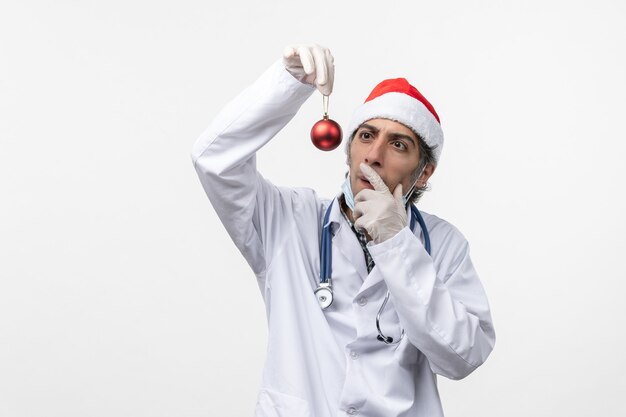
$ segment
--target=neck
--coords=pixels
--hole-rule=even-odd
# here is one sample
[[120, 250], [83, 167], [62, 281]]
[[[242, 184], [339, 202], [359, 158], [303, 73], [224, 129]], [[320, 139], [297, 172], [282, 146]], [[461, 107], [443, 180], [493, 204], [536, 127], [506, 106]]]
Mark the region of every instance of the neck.
[[349, 208], [345, 201], [345, 197], [344, 199], [342, 195], [342, 198], [339, 199], [341, 204], [341, 207], [343, 211], [346, 215], [352, 224], [354, 224], [354, 219], [352, 210]]

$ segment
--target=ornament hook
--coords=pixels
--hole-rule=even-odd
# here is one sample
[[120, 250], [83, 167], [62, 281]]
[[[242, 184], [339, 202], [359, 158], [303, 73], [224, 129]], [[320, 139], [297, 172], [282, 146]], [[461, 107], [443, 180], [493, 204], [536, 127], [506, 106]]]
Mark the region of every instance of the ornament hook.
[[328, 95], [323, 95], [323, 105], [324, 113], [323, 115], [324, 119], [328, 119], [328, 117], [329, 97]]

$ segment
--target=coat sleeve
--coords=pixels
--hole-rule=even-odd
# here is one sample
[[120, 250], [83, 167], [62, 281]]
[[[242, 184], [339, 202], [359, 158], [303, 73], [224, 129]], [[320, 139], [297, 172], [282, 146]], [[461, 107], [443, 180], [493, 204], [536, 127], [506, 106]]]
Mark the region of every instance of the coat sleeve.
[[256, 168], [255, 153], [279, 132], [295, 115], [301, 106], [315, 89], [311, 86], [300, 82], [285, 70], [281, 62], [277, 61], [254, 83], [226, 105], [195, 143], [192, 150], [191, 157], [201, 183], [210, 201], [235, 244], [242, 253], [259, 279], [271, 261], [271, 254], [276, 252], [280, 244], [281, 228], [288, 227], [293, 218], [288, 212], [294, 209], [289, 203], [295, 191], [275, 186], [263, 178]]
[[393, 303], [405, 332], [405, 337], [425, 355], [429, 361], [432, 371], [451, 379], [461, 379], [468, 375], [485, 361], [492, 350], [495, 342], [495, 334], [486, 295], [470, 259], [468, 243], [458, 230], [448, 223], [441, 220], [436, 226], [437, 230], [431, 231], [431, 242], [436, 239], [437, 248], [433, 247], [434, 259], [429, 256], [420, 240], [407, 227], [390, 240], [368, 247], [378, 268], [379, 267], [390, 292], [390, 299]]

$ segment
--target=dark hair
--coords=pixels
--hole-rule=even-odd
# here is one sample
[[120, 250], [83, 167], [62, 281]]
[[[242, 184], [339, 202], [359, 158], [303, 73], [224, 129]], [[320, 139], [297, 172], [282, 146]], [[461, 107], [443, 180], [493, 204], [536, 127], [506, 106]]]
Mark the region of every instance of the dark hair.
[[[414, 132], [417, 136], [420, 155], [419, 163], [417, 168], [412, 175], [411, 179], [411, 183], [415, 183], [424, 169], [429, 164], [436, 165], [436, 161], [434, 155], [434, 149], [438, 146], [429, 146], [421, 136]], [[417, 202], [428, 188], [427, 184], [424, 184], [424, 186], [419, 188], [416, 187], [409, 200], [411, 204]]]

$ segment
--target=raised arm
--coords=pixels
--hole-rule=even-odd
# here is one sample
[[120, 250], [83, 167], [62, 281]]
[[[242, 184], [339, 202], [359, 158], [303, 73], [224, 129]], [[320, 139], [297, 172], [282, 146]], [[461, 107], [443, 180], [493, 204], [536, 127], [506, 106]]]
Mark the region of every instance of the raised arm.
[[191, 155], [193, 163], [206, 194], [231, 237], [257, 275], [265, 270], [274, 246], [281, 243], [271, 235], [280, 235], [279, 227], [286, 227], [289, 207], [285, 202], [292, 198], [289, 190], [276, 187], [262, 177], [256, 169], [255, 153], [276, 135], [294, 116], [316, 87], [326, 93], [331, 93], [334, 70], [332, 57], [327, 49], [315, 45], [286, 48], [282, 59], [274, 64], [254, 83], [226, 105], [195, 143]]

